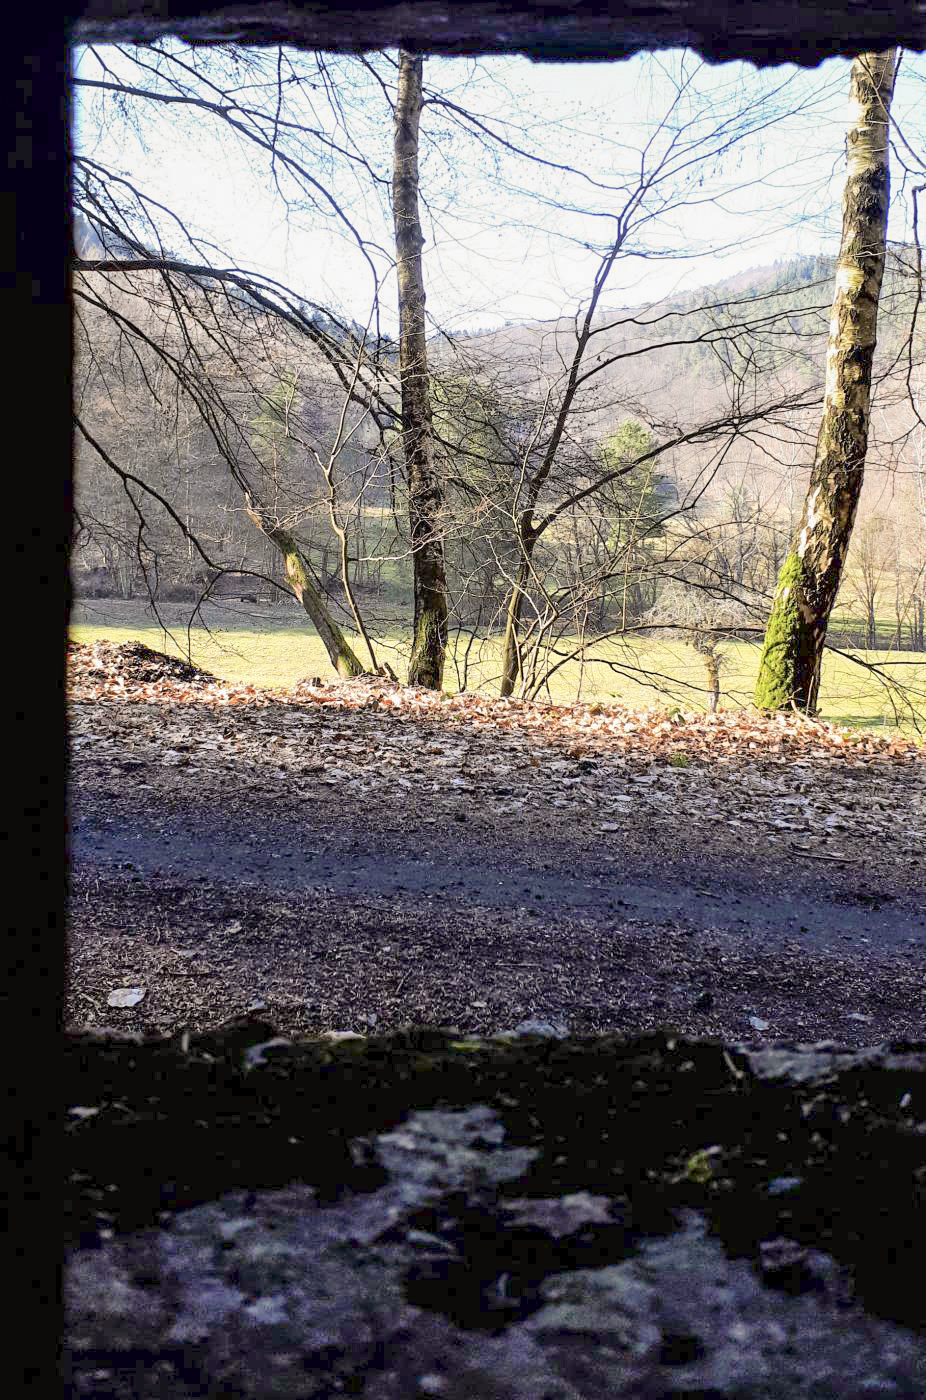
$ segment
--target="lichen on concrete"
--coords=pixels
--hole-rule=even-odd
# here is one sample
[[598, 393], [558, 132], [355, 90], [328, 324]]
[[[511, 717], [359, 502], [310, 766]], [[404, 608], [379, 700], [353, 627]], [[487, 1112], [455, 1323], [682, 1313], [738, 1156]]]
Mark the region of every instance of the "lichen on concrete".
[[776, 1399], [920, 1394], [926, 1369], [926, 1310], [911, 1284], [926, 1237], [922, 1206], [926, 1046], [884, 1046], [850, 1053], [835, 1046], [726, 1046], [659, 1035], [579, 1041], [535, 1034], [493, 1042], [430, 1029], [349, 1042], [281, 1042], [269, 1024], [235, 1025], [184, 1044], [72, 1035], [66, 1088], [79, 1112], [69, 1119], [70, 1243], [66, 1268], [67, 1332], [64, 1360], [69, 1393], [121, 1398], [230, 1392], [244, 1400], [354, 1393], [381, 1400], [431, 1393], [468, 1400], [709, 1394]]

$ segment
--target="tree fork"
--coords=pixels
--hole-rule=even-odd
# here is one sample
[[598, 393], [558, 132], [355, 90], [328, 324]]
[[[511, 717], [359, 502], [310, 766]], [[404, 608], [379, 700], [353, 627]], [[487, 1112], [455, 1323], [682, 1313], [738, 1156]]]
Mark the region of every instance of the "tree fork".
[[876, 341], [878, 306], [884, 268], [889, 197], [888, 126], [898, 50], [860, 55], [852, 64], [842, 234], [828, 341], [823, 411], [809, 487], [797, 536], [781, 569], [764, 640], [754, 698], [756, 706], [767, 711], [796, 708], [811, 714], [817, 709], [823, 651], [829, 619], [837, 595], [863, 483], [869, 427], [872, 365]]
[[437, 689], [441, 687], [447, 641], [447, 598], [443, 540], [439, 529], [444, 493], [434, 460], [432, 414], [429, 391], [425, 320], [425, 295], [421, 251], [423, 243], [418, 202], [418, 154], [423, 64], [422, 58], [401, 49], [394, 126], [394, 160], [392, 198], [395, 233], [400, 329], [399, 348], [404, 456], [408, 485], [414, 584], [414, 637], [408, 677], [409, 684]]

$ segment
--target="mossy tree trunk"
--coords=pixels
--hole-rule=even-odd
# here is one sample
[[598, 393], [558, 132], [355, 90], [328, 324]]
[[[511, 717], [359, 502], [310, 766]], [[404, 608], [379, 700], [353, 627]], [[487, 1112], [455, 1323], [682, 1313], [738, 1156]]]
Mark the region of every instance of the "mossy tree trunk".
[[286, 576], [294, 594], [311, 620], [325, 647], [332, 665], [339, 676], [347, 679], [366, 674], [364, 667], [353, 651], [341, 630], [331, 616], [323, 593], [314, 577], [310, 564], [292, 535], [267, 515], [252, 499], [248, 498], [246, 505], [247, 514], [254, 524], [283, 557]]
[[872, 364], [876, 341], [878, 307], [884, 266], [889, 195], [888, 124], [897, 53], [895, 49], [861, 55], [852, 63], [842, 235], [828, 343], [823, 411], [809, 487], [796, 538], [782, 566], [766, 632], [755, 692], [755, 705], [768, 711], [796, 707], [811, 714], [817, 708], [822, 658], [828, 623], [838, 590], [862, 487], [869, 426]]
[[404, 458], [408, 485], [414, 585], [414, 637], [408, 677], [409, 684], [440, 689], [447, 642], [447, 602], [444, 548], [441, 530], [443, 488], [434, 460], [432, 414], [429, 394], [425, 318], [425, 295], [421, 251], [423, 243], [418, 200], [418, 157], [420, 116], [422, 107], [422, 58], [400, 50], [398, 88], [394, 122], [394, 157], [392, 198], [395, 234], [400, 326], [399, 346]]

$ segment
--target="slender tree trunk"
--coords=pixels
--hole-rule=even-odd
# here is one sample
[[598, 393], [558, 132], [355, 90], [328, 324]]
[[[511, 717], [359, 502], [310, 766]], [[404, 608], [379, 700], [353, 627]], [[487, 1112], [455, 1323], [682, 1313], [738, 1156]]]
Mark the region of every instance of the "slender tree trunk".
[[877, 315], [884, 266], [889, 195], [888, 122], [897, 52], [860, 55], [851, 65], [847, 176], [843, 202], [843, 228], [828, 344], [823, 412], [809, 488], [796, 539], [783, 564], [765, 636], [755, 693], [755, 704], [766, 711], [796, 707], [808, 713], [817, 709], [822, 657], [828, 623], [841, 578], [862, 485], [869, 427], [872, 362], [876, 343]]
[[254, 524], [283, 557], [286, 577], [294, 594], [314, 625], [325, 647], [332, 665], [339, 676], [347, 679], [366, 674], [365, 669], [330, 614], [322, 591], [315, 579], [309, 562], [291, 534], [270, 519], [249, 497], [246, 503], [247, 514]]
[[519, 637], [524, 595], [520, 579], [511, 592], [506, 615], [506, 624], [503, 642], [502, 672], [500, 688], [500, 695], [504, 698], [513, 695], [521, 674], [521, 661]]
[[892, 645], [899, 650], [903, 648], [903, 628], [909, 605], [904, 592], [904, 573], [901, 562], [900, 546], [898, 541], [896, 545], [897, 553], [894, 560], [894, 587], [895, 599], [894, 603], [895, 619], [895, 633]]
[[709, 634], [700, 634], [695, 632], [693, 639], [694, 649], [701, 655], [704, 660], [707, 678], [707, 692], [709, 713], [713, 714], [717, 712], [720, 698], [720, 676], [722, 660], [716, 649], [716, 643], [713, 636]]
[[447, 600], [443, 541], [441, 537], [442, 486], [434, 461], [432, 419], [429, 391], [425, 320], [425, 296], [421, 252], [423, 243], [418, 202], [418, 160], [419, 126], [422, 103], [422, 58], [401, 50], [394, 131], [393, 201], [400, 324], [400, 369], [404, 455], [408, 484], [414, 582], [414, 634], [408, 684], [440, 689], [442, 680], [447, 638]]
[[525, 533], [526, 521], [521, 521], [521, 559], [516, 580], [509, 595], [503, 644], [502, 673], [500, 691], [501, 697], [510, 697], [513, 693], [522, 675], [522, 664], [520, 644], [520, 633], [524, 602], [531, 575], [531, 564], [534, 542], [530, 535]]
[[718, 659], [714, 654], [706, 656], [706, 663], [708, 682], [708, 701], [710, 714], [716, 713], [719, 705], [720, 693], [720, 676]]

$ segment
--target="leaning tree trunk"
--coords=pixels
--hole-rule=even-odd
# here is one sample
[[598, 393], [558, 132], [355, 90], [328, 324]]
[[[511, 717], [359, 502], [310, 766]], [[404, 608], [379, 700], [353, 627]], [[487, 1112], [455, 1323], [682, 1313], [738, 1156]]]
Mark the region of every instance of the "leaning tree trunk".
[[246, 503], [246, 512], [253, 523], [282, 555], [287, 579], [296, 597], [314, 625], [325, 647], [332, 665], [339, 676], [347, 679], [366, 674], [365, 668], [354, 653], [341, 630], [331, 617], [322, 591], [315, 579], [309, 563], [293, 536], [281, 526], [270, 519], [249, 497]]
[[536, 538], [530, 531], [529, 512], [525, 512], [519, 524], [519, 540], [521, 551], [521, 558], [516, 579], [512, 586], [506, 613], [506, 623], [502, 651], [502, 671], [500, 694], [503, 698], [512, 696], [522, 677], [522, 664], [520, 636], [524, 605], [532, 574], [532, 557]]
[[869, 426], [872, 364], [876, 341], [878, 306], [884, 267], [889, 196], [888, 121], [898, 51], [894, 50], [859, 56], [852, 64], [850, 83], [850, 120], [847, 143], [848, 164], [843, 203], [843, 228], [828, 343], [823, 412], [809, 488], [797, 536], [782, 567], [765, 637], [755, 692], [755, 705], [768, 711], [795, 707], [809, 713], [816, 711], [826, 630], [840, 582], [862, 486]]
[[401, 50], [394, 131], [393, 201], [400, 324], [400, 368], [404, 456], [408, 486], [414, 581], [414, 634], [408, 684], [440, 689], [447, 639], [447, 599], [443, 541], [440, 532], [443, 492], [434, 457], [425, 327], [425, 296], [421, 252], [423, 243], [418, 202], [418, 139], [422, 97], [422, 59]]
[[511, 592], [508, 605], [502, 651], [502, 672], [500, 688], [500, 696], [505, 699], [513, 694], [521, 676], [520, 626], [522, 617], [524, 594], [524, 581], [520, 577]]

